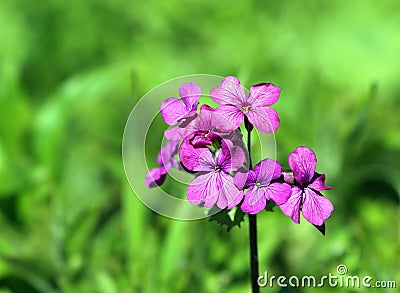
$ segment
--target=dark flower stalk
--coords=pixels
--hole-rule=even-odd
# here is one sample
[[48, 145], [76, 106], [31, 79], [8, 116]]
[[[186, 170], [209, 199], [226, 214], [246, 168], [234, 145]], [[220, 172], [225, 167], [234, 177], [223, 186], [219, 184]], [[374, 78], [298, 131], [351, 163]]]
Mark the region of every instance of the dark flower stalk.
[[[248, 214], [249, 218], [249, 230], [250, 252], [250, 268], [252, 292], [255, 293], [259, 293], [259, 287], [258, 283], [259, 271], [258, 252], [257, 235], [257, 219], [256, 214]], [[247, 132], [247, 146], [249, 161], [249, 171], [253, 168], [252, 164], [251, 155], [251, 133], [253, 126], [248, 120], [245, 115], [244, 121]]]

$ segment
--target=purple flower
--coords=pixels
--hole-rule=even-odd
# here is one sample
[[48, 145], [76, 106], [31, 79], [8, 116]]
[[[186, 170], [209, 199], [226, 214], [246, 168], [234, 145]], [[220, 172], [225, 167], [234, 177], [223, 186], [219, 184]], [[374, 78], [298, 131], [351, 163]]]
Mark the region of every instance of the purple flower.
[[201, 96], [201, 89], [197, 84], [193, 82], [189, 82], [182, 85], [179, 89], [179, 94], [182, 99], [174, 98], [168, 98], [162, 102], [160, 109], [162, 117], [167, 124], [170, 125], [180, 124], [180, 126], [185, 126], [192, 120], [196, 117], [196, 113], [199, 100]]
[[256, 126], [261, 132], [272, 133], [276, 131], [280, 123], [278, 115], [276, 111], [268, 107], [276, 102], [279, 98], [281, 89], [278, 87], [270, 83], [262, 83], [251, 86], [249, 94], [247, 97], [245, 89], [241, 86], [240, 81], [235, 77], [229, 76], [222, 80], [222, 81], [218, 87], [211, 90], [210, 95], [215, 102], [222, 105], [217, 110], [220, 114], [227, 118], [237, 127], [244, 122], [244, 117], [246, 116], [250, 123]]
[[157, 158], [157, 162], [160, 167], [149, 170], [147, 174], [146, 173], [145, 185], [151, 188], [162, 185], [165, 181], [166, 175], [171, 168], [179, 168], [179, 163], [174, 157], [178, 150], [178, 146], [179, 142], [171, 141], [161, 148]]
[[237, 127], [228, 121], [225, 117], [220, 114], [214, 109], [206, 105], [202, 105], [200, 109], [199, 115], [189, 124], [185, 127], [178, 127], [170, 129], [165, 132], [166, 139], [181, 140], [185, 138], [190, 137], [191, 144], [196, 147], [203, 147], [207, 145], [211, 145], [214, 140], [219, 137], [223, 137], [231, 134]]
[[239, 204], [243, 197], [243, 192], [236, 187], [233, 181], [233, 177], [229, 173], [237, 170], [243, 165], [245, 158], [243, 150], [237, 146], [233, 146], [232, 142], [228, 140], [222, 140], [222, 147], [214, 154], [207, 148], [195, 148], [190, 144], [188, 140], [184, 140], [180, 148], [180, 158], [183, 165], [188, 169], [192, 171], [197, 171], [199, 175], [189, 184], [187, 191], [187, 199], [193, 204], [197, 205], [203, 202], [205, 207], [210, 207], [216, 204], [221, 209], [227, 208], [230, 209]]
[[247, 173], [236, 173], [235, 178], [235, 184], [240, 188], [247, 188], [249, 189], [245, 195], [244, 200], [241, 206], [242, 211], [251, 214], [255, 214], [263, 210], [266, 205], [266, 200], [273, 200], [278, 205], [284, 204], [287, 201], [291, 194], [291, 188], [289, 184], [276, 182], [281, 175], [281, 168], [280, 164], [273, 160], [269, 159], [264, 159], [251, 170]]
[[164, 182], [166, 178], [166, 172], [165, 168], [160, 167], [162, 168], [154, 168], [148, 171], [146, 175], [145, 181], [145, 185], [150, 188], [153, 188], [157, 186], [161, 186]]
[[293, 172], [293, 178], [288, 174], [285, 176], [286, 182], [293, 181], [292, 194], [286, 203], [280, 206], [283, 213], [292, 218], [293, 222], [300, 223], [300, 209], [306, 220], [314, 225], [319, 226], [323, 225], [324, 221], [330, 216], [334, 209], [334, 208], [330, 201], [321, 195], [320, 191], [330, 189], [330, 186], [325, 186], [325, 175], [316, 173], [315, 171], [317, 161], [315, 153], [310, 149], [301, 145], [289, 155], [289, 165]]
[[238, 128], [235, 125], [229, 122], [225, 117], [220, 114], [214, 109], [206, 105], [202, 105], [199, 116], [188, 126], [188, 130], [196, 133], [192, 143], [196, 147], [203, 147], [207, 145], [211, 145], [216, 138], [226, 136], [230, 134]]

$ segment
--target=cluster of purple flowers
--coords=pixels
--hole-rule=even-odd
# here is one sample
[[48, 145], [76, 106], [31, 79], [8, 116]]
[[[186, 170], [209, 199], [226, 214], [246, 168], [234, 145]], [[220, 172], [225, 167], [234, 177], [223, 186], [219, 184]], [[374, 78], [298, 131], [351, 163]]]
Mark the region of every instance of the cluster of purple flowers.
[[[244, 213], [255, 214], [265, 209], [268, 200], [279, 206], [283, 213], [291, 218], [294, 222], [300, 223], [300, 210], [306, 220], [316, 226], [321, 226], [333, 211], [333, 205], [320, 192], [332, 188], [325, 185], [325, 175], [316, 172], [317, 155], [310, 149], [303, 146], [298, 147], [289, 155], [288, 162], [292, 172], [282, 172], [281, 164], [267, 157], [251, 168], [248, 152], [243, 142], [240, 126], [244, 123], [249, 132], [254, 125], [260, 132], [271, 133], [276, 131], [280, 123], [277, 112], [269, 107], [278, 101], [281, 89], [270, 83], [260, 83], [251, 87], [248, 95], [238, 79], [232, 76], [224, 78], [219, 86], [209, 91], [213, 101], [220, 105], [215, 109], [203, 104], [199, 109], [199, 100], [202, 94], [200, 87], [195, 83], [185, 83], [179, 89], [180, 98], [168, 98], [161, 104], [161, 114], [165, 122], [172, 127], [164, 132], [168, 143], [162, 147], [157, 160], [159, 167], [151, 170], [147, 173], [145, 182], [148, 187], [154, 187], [163, 183], [170, 168], [180, 168], [188, 172], [195, 173], [195, 177], [189, 185], [187, 191], [187, 200], [196, 205], [203, 203], [205, 207], [217, 206], [221, 209], [230, 209], [239, 205]], [[179, 154], [179, 161], [174, 157]]]

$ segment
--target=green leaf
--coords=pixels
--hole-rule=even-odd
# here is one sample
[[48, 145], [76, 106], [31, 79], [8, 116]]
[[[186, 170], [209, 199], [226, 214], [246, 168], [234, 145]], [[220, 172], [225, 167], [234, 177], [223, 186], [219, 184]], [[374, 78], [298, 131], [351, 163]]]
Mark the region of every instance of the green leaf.
[[236, 207], [229, 211], [225, 209], [220, 211], [216, 213], [213, 213], [218, 209], [215, 205], [209, 212], [211, 215], [210, 221], [216, 221], [217, 223], [218, 224], [222, 226], [226, 226], [228, 232], [233, 228], [236, 226], [240, 227], [241, 222], [245, 221], [244, 220], [244, 216], [245, 214], [240, 208]]
[[276, 205], [272, 200], [267, 200], [265, 210], [268, 212], [274, 212], [274, 210], [273, 210]]

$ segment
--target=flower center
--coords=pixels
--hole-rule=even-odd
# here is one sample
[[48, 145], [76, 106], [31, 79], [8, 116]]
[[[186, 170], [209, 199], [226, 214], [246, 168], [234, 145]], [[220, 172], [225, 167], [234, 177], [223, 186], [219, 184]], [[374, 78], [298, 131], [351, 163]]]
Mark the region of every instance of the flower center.
[[206, 134], [204, 135], [206, 139], [207, 138], [208, 140], [208, 135], [210, 134], [211, 130], [208, 130]]
[[217, 165], [215, 167], [215, 172], [219, 172], [221, 169], [221, 167]]
[[255, 187], [261, 188], [262, 187], [262, 183], [258, 182], [257, 181], [255, 185], [257, 186]]
[[247, 114], [250, 108], [250, 105], [249, 105], [242, 107], [242, 109], [245, 115], [246, 114]]

